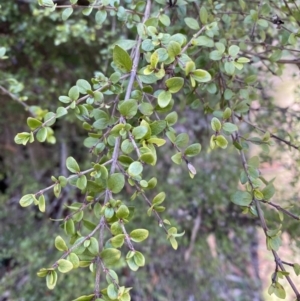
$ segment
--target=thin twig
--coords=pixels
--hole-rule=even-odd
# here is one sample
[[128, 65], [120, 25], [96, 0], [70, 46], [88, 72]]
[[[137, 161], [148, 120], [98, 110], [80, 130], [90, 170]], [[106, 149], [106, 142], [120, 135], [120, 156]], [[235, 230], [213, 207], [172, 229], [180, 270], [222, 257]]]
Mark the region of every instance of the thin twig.
[[[297, 146], [288, 141], [283, 139], [278, 136], [271, 133], [270, 132], [270, 137], [271, 137], [280, 141], [281, 142], [282, 142], [291, 147], [297, 150], [299, 150], [299, 146]], [[262, 132], [262, 133], [266, 133], [267, 131], [262, 129], [248, 121], [244, 119], [243, 120], [244, 122], [258, 130]]]
[[296, 215], [281, 207], [281, 206], [270, 201], [262, 200], [259, 201], [266, 204], [267, 204], [275, 208], [279, 211], [280, 211], [293, 218], [293, 219], [300, 220], [300, 217]]
[[[254, 22], [250, 35], [250, 39], [253, 40], [254, 40], [254, 34], [257, 24], [257, 20], [255, 21]], [[260, 0], [260, 2], [258, 6], [258, 10], [257, 13], [259, 16], [260, 12], [262, 6], [262, 2], [264, 1]]]
[[16, 96], [12, 93], [2, 86], [0, 86], [0, 91], [1, 89], [2, 93], [8, 95], [9, 97], [17, 102], [22, 105], [25, 109], [27, 111], [33, 116], [36, 117], [36, 116], [33, 111], [32, 111], [30, 106], [25, 103], [25, 102], [21, 100]]
[[[97, 231], [100, 227], [100, 222], [91, 233], [86, 236], [81, 240], [77, 243], [75, 244], [66, 251], [60, 258], [61, 259], [63, 259], [67, 257], [70, 253], [81, 245], [87, 240], [91, 238]], [[56, 268], [58, 266], [58, 262], [57, 261], [51, 266], [54, 268]]]

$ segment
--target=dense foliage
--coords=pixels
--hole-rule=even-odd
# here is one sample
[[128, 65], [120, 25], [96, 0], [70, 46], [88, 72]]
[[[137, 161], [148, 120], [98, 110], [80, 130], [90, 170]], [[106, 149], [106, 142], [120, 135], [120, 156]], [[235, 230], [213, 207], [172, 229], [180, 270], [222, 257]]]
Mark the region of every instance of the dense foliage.
[[[0, 57], [1, 74], [0, 89], [6, 117], [2, 121], [3, 171], [1, 204], [3, 208], [2, 259], [4, 276], [0, 287], [13, 299], [26, 292], [27, 299], [64, 300], [196, 300], [260, 300], [259, 267], [257, 263], [257, 225], [263, 229], [267, 247], [275, 262], [268, 293], [285, 299], [285, 287], [290, 286], [299, 301], [300, 295], [291, 274], [300, 274], [300, 265], [279, 256], [282, 230], [287, 231], [297, 242], [296, 223], [300, 218], [298, 207], [292, 211], [286, 208], [294, 202], [294, 196], [276, 198], [274, 180], [266, 178], [260, 171], [263, 162], [272, 162], [289, 150], [297, 163], [298, 140], [297, 105], [279, 108], [267, 92], [273, 77], [280, 76], [286, 66], [300, 64], [298, 57], [300, 11], [295, 1], [263, 1], [247, 3], [243, 1], [157, 1], [63, 1], [39, 0], [37, 4], [30, 1], [1, 2]], [[45, 277], [47, 287], [28, 280], [38, 268], [38, 277]], [[28, 130], [24, 130], [24, 122], [20, 108], [26, 108]], [[251, 155], [251, 145], [259, 145], [260, 155]], [[216, 240], [216, 247], [209, 245], [207, 239], [212, 232]], [[237, 267], [243, 276], [236, 281], [233, 274]], [[291, 170], [293, 184], [297, 184], [297, 173]], [[34, 208], [20, 211], [17, 204]]]

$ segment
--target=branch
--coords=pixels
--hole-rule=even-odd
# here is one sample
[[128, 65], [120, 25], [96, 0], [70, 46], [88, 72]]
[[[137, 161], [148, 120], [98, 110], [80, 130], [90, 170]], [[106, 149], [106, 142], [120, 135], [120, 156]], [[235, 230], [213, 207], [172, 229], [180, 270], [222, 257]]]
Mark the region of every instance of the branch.
[[[257, 22], [257, 20], [256, 20], [253, 25], [250, 35], [250, 39], [253, 40], [254, 40], [254, 33], [256, 28]], [[262, 6], [262, 2], [264, 1], [260, 0], [260, 2], [258, 6], [258, 10], [257, 13], [259, 16], [260, 12]]]
[[[166, 233], [167, 235], [168, 233], [168, 231], [164, 224], [163, 220], [162, 219], [158, 213], [154, 208], [153, 211], [155, 214], [159, 223], [159, 226], [163, 228]], [[135, 184], [136, 189], [138, 190], [143, 197], [146, 202], [148, 203], [149, 207], [153, 206], [152, 205], [151, 201], [148, 198], [145, 194], [143, 190], [138, 186], [140, 185]]]
[[[290, 16], [293, 16], [293, 13], [290, 7], [289, 7], [287, 2], [285, 1], [287, 0], [283, 0], [284, 3], [290, 14]], [[299, 26], [300, 26], [300, 23], [297, 19], [296, 21]]]
[[22, 105], [25, 109], [27, 111], [34, 117], [35, 117], [35, 115], [32, 111], [30, 106], [25, 103], [12, 93], [2, 86], [0, 86], [0, 90], [1, 90], [3, 94], [8, 95], [9, 97], [17, 102]]
[[[283, 139], [278, 136], [271, 133], [270, 132], [270, 136], [275, 139], [279, 140], [279, 141], [284, 143], [289, 146], [297, 150], [299, 150], [299, 146], [297, 146], [288, 141]], [[262, 132], [262, 133], [266, 133], [267, 131], [264, 130], [255, 125], [248, 121], [244, 119], [243, 120], [244, 122], [258, 130]], [[236, 114], [235, 116], [238, 118], [239, 118]]]
[[279, 205], [269, 201], [264, 200], [260, 200], [260, 202], [267, 204], [275, 208], [279, 211], [280, 211], [293, 218], [293, 219], [300, 220], [300, 217], [294, 214], [283, 208]]
[[[134, 81], [137, 73], [137, 69], [139, 61], [140, 55], [140, 48], [142, 41], [141, 37], [139, 37], [135, 50], [135, 51], [131, 73], [125, 96], [125, 101], [130, 99], [131, 92], [133, 88]], [[119, 155], [121, 140], [119, 136], [115, 141], [114, 151], [111, 159], [112, 163], [110, 171], [110, 175], [114, 173], [116, 168]], [[101, 261], [99, 255], [96, 260], [97, 260], [95, 280], [95, 296], [98, 298], [100, 295], [100, 289]], [[104, 230], [102, 226], [105, 222], [105, 218], [103, 215], [100, 220], [98, 225], [100, 229], [99, 238], [99, 250], [101, 251], [103, 248], [103, 230]], [[148, 19], [150, 14], [151, 0], [148, 0], [146, 6], [145, 13], [143, 21], [144, 23]], [[106, 204], [111, 196], [111, 192], [106, 188], [106, 196], [104, 201], [104, 205]], [[119, 122], [124, 124], [125, 118], [120, 116]], [[119, 99], [117, 98], [114, 106], [113, 113], [115, 109]], [[123, 225], [123, 231], [127, 232], [126, 231]], [[126, 239], [128, 244], [128, 239]], [[134, 247], [131, 245], [132, 249]], [[129, 238], [126, 235], [124, 236]], [[130, 248], [130, 243], [129, 246]]]
[[[92, 6], [79, 5], [75, 4], [77, 5], [58, 5], [55, 7], [59, 9], [70, 8], [78, 8], [87, 9], [85, 8], [93, 7], [93, 9], [103, 9], [107, 11], [113, 11], [117, 12], [118, 10], [118, 9], [112, 6], [94, 5], [96, 6], [90, 5]], [[126, 12], [132, 14], [141, 15], [139, 16], [144, 16], [144, 14], [140, 12], [131, 10], [129, 9], [125, 9]]]
[[[264, 232], [266, 237], [268, 236], [267, 233], [268, 228], [267, 227], [263, 212], [261, 208], [260, 203], [257, 199], [253, 197], [253, 199], [257, 212], [260, 222], [262, 228]], [[242, 161], [243, 168], [247, 177], [249, 183], [252, 191], [254, 190], [254, 186], [251, 178], [248, 171], [247, 163], [244, 151], [240, 149], [240, 154]], [[281, 260], [276, 251], [272, 250], [273, 256], [276, 263], [276, 267], [278, 265], [282, 271], [286, 271], [281, 261]], [[300, 296], [299, 292], [291, 279], [287, 274], [286, 278], [294, 292], [296, 296], [298, 301], [300, 301]], [[236, 130], [235, 137], [232, 138], [239, 143], [241, 142], [240, 139], [238, 130], [237, 132]], [[234, 124], [234, 121], [232, 117], [232, 121]]]
[[[287, 64], [296, 64], [296, 65], [300, 64], [300, 59], [291, 59], [293, 60], [287, 59], [281, 59], [279, 60], [278, 60], [274, 63]], [[271, 60], [267, 57], [257, 53], [254, 53], [250, 51], [244, 50], [243, 53], [246, 53], [259, 58], [262, 60], [269, 60], [267, 61]]]
[[125, 228], [123, 221], [119, 221], [120, 224], [124, 235], [125, 235], [125, 240], [128, 246], [131, 251], [135, 251], [135, 249], [130, 239], [130, 237]]
[[[72, 175], [65, 179], [69, 180], [73, 178], [75, 178], [88, 173], [94, 170], [94, 168], [90, 168], [90, 169], [83, 171], [77, 174]], [[47, 191], [54, 187], [57, 183], [55, 183], [41, 190], [36, 193], [35, 192], [35, 196], [41, 195], [45, 193]], [[104, 166], [109, 164], [113, 161], [111, 160], [109, 160], [104, 163], [101, 165], [105, 165]]]
[[[100, 297], [100, 284], [101, 268], [101, 264], [102, 264], [100, 256], [97, 256], [96, 259], [96, 263], [95, 282], [95, 295], [97, 298]], [[102, 216], [98, 224], [100, 230], [99, 235], [99, 253], [102, 251], [104, 243], [103, 241], [104, 237], [103, 233], [104, 229], [105, 222], [105, 218], [106, 217]], [[105, 192], [105, 197], [103, 205], [104, 205], [108, 202], [111, 197], [111, 193], [107, 188]]]
[[[68, 251], [63, 254], [59, 259], [63, 259], [67, 257], [70, 253], [85, 242], [87, 240], [91, 238], [94, 234], [100, 227], [100, 222], [91, 233], [86, 236], [79, 242], [68, 249]], [[54, 268], [56, 268], [58, 265], [57, 261], [51, 266]]]
[[184, 260], [187, 262], [189, 259], [194, 247], [197, 234], [201, 225], [201, 214], [199, 210], [196, 218], [194, 221], [194, 225], [192, 229], [192, 232], [190, 240], [190, 244], [187, 250], [185, 251], [184, 256]]

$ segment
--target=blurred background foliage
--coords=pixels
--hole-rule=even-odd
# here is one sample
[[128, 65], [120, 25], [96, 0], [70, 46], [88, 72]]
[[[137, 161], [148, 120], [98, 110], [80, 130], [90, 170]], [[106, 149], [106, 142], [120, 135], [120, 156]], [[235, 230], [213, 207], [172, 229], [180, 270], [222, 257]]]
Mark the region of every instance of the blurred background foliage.
[[[160, 156], [166, 158], [160, 162], [155, 175], [163, 185], [162, 189], [167, 193], [170, 209], [163, 214], [179, 225], [180, 230], [186, 232], [177, 251], [172, 250], [154, 219], [146, 217], [149, 221], [148, 226], [151, 235], [143, 251], [151, 259], [145, 268], [138, 270], [136, 278], [124, 263], [120, 268], [123, 284], [134, 287], [132, 301], [215, 300], [263, 301], [260, 276], [258, 253], [259, 242], [255, 219], [241, 213], [240, 209], [230, 202], [230, 195], [238, 185], [240, 162], [235, 152], [208, 152], [209, 136], [207, 117], [198, 110], [187, 109], [183, 99], [177, 109], [185, 117], [177, 124], [177, 129], [188, 131], [192, 138], [205, 145], [202, 154], [194, 163], [198, 171], [194, 181], [190, 179], [185, 168], [174, 166], [169, 158], [173, 150], [165, 148]], [[54, 127], [57, 142], [53, 145], [36, 143], [24, 147], [15, 145], [13, 139], [16, 133], [22, 132], [29, 113], [7, 94], [0, 94], [1, 113], [0, 126], [0, 301], [35, 300], [69, 300], [92, 290], [92, 279], [88, 279], [78, 270], [63, 276], [68, 281], [59, 281], [55, 291], [47, 290], [43, 279], [37, 277], [36, 272], [42, 267], [47, 266], [56, 259], [53, 241], [59, 224], [49, 219], [61, 217], [65, 211], [63, 205], [82, 197], [75, 191], [65, 189], [60, 200], [48, 193], [48, 206], [46, 216], [35, 210], [22, 209], [18, 203], [21, 195], [38, 190], [51, 184], [50, 175], [66, 175], [65, 161], [68, 156], [75, 156], [82, 164], [90, 158], [83, 145], [84, 133], [76, 119], [72, 115], [58, 121]], [[91, 78], [96, 71], [106, 72], [109, 68], [110, 46], [120, 38], [131, 38], [124, 27], [116, 26], [114, 15], [100, 28], [92, 18], [82, 16], [79, 11], [65, 22], [61, 21], [60, 11], [49, 13], [30, 0], [2, 0], [0, 14], [0, 45], [7, 48], [8, 59], [0, 61], [0, 84], [32, 106], [36, 114], [42, 109], [54, 110], [58, 102], [58, 96], [67, 92], [78, 78]], [[272, 98], [262, 88], [260, 93], [265, 97], [265, 111], [253, 112], [253, 119], [267, 126], [272, 118], [276, 118], [283, 125], [282, 130], [298, 130], [298, 117], [276, 109]], [[284, 229], [296, 242], [298, 236], [296, 223], [287, 221]], [[276, 153], [264, 154], [265, 162], [271, 162], [280, 158], [287, 148], [281, 146]], [[141, 212], [136, 212], [135, 222], [138, 226], [146, 221], [141, 207]], [[290, 197], [290, 203], [296, 202], [298, 198], [294, 192]], [[236, 37], [241, 36], [243, 31], [236, 27]], [[228, 9], [232, 8], [236, 1], [228, 2]], [[224, 27], [232, 28], [224, 18]], [[298, 178], [293, 177], [292, 181], [296, 185]], [[132, 187], [126, 187], [130, 195]]]

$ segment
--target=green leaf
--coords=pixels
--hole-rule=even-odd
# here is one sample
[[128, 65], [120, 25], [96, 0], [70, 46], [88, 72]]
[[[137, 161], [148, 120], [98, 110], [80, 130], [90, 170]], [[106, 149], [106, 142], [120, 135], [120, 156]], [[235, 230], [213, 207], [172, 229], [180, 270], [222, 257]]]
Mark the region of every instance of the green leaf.
[[269, 58], [270, 61], [275, 62], [279, 60], [282, 56], [282, 50], [278, 49], [276, 50], [275, 50]]
[[206, 24], [208, 20], [208, 14], [206, 9], [204, 5], [202, 5], [200, 11], [200, 20], [202, 24]]
[[220, 42], [216, 42], [215, 44], [215, 48], [216, 47], [218, 52], [221, 54], [223, 54], [225, 51], [225, 45], [224, 44]]
[[145, 153], [141, 155], [139, 159], [147, 164], [154, 166], [156, 162], [156, 160], [154, 156], [151, 152], [147, 152], [149, 153]]
[[41, 212], [45, 212], [46, 209], [45, 198], [43, 194], [41, 195], [40, 196], [38, 200], [38, 203], [39, 209]]
[[43, 278], [41, 277], [46, 277], [48, 273], [49, 270], [44, 268], [40, 269], [37, 273], [37, 276]]
[[72, 100], [72, 99], [66, 96], [60, 96], [59, 99], [60, 102], [66, 103], [70, 103]]
[[90, 245], [88, 247], [89, 252], [94, 255], [97, 255], [99, 252], [99, 244], [98, 240], [94, 237], [91, 237], [90, 240]]
[[123, 188], [125, 184], [125, 179], [123, 174], [119, 173], [115, 173], [111, 175], [108, 180], [108, 188], [114, 193], [119, 193]]
[[126, 258], [127, 263], [129, 267], [132, 271], [136, 271], [140, 268], [139, 267], [136, 263], [133, 257], [129, 258]]
[[230, 108], [226, 108], [224, 112], [223, 113], [222, 118], [225, 120], [230, 118], [232, 113], [232, 110]]
[[116, 45], [113, 50], [113, 61], [116, 66], [122, 71], [125, 72], [130, 72], [132, 68], [132, 61], [128, 53], [123, 49], [120, 46]]
[[44, 123], [48, 126], [50, 126], [54, 124], [56, 120], [56, 114], [52, 112], [48, 112], [44, 117]]
[[108, 297], [112, 300], [116, 300], [118, 296], [118, 290], [116, 289], [114, 284], [112, 283], [108, 285], [107, 289], [107, 293]]
[[257, 22], [257, 24], [261, 26], [262, 27], [267, 28], [269, 24], [268, 23], [267, 21], [263, 19], [259, 19]]
[[136, 251], [133, 258], [134, 258], [135, 263], [140, 267], [145, 265], [145, 258], [141, 252], [137, 251]]
[[143, 169], [143, 165], [139, 162], [135, 161], [136, 162], [131, 163], [127, 171], [129, 175], [134, 177], [138, 176], [142, 173]]
[[238, 189], [231, 197], [231, 201], [235, 204], [241, 206], [249, 206], [252, 201], [252, 197], [250, 193], [243, 191], [239, 191]]
[[199, 154], [201, 150], [201, 145], [200, 143], [196, 143], [191, 145], [185, 150], [184, 154], [189, 157], [191, 157], [195, 156]]
[[170, 236], [169, 241], [170, 239], [171, 246], [172, 244], [173, 249], [177, 250], [178, 246], [178, 244], [174, 236]]
[[96, 108], [93, 112], [94, 117], [96, 121], [93, 123], [93, 127], [100, 130], [104, 129], [108, 126], [109, 122], [109, 118], [107, 113], [105, 111], [97, 109]]
[[182, 88], [184, 83], [184, 79], [180, 77], [174, 77], [165, 81], [166, 86], [168, 87], [168, 91], [171, 93], [176, 93]]
[[214, 45], [214, 41], [208, 37], [206, 36], [199, 36], [199, 37], [193, 40], [193, 45], [209, 47], [213, 47]]
[[47, 136], [47, 128], [43, 127], [42, 128], [38, 130], [36, 137], [39, 142], [44, 142], [46, 140]]
[[148, 127], [144, 125], [142, 125], [135, 127], [132, 131], [132, 135], [133, 135], [135, 139], [140, 139], [144, 138], [147, 134], [149, 130], [149, 128]]
[[186, 17], [185, 19], [184, 17], [184, 20], [187, 26], [192, 29], [195, 30], [199, 30], [200, 28], [199, 24], [196, 19], [190, 17]]
[[155, 121], [150, 124], [150, 127], [152, 135], [157, 135], [161, 133], [166, 127], [167, 124], [165, 120], [157, 120], [159, 121]]
[[73, 8], [71, 7], [67, 7], [69, 8], [64, 9], [62, 13], [62, 20], [65, 21], [71, 16], [73, 12]]
[[228, 142], [224, 136], [220, 135], [218, 135], [215, 139], [215, 141], [216, 145], [224, 149], [226, 149], [228, 144]]
[[138, 107], [140, 112], [144, 115], [148, 116], [152, 115], [153, 111], [153, 106], [149, 103], [141, 103]]
[[239, 57], [236, 62], [242, 64], [251, 62], [249, 61], [251, 60], [245, 57]]
[[61, 185], [58, 183], [56, 183], [53, 188], [54, 195], [58, 198], [61, 192]]
[[76, 187], [82, 190], [84, 190], [86, 187], [87, 183], [87, 179], [85, 175], [81, 175], [80, 178], [79, 176], [76, 182]]
[[127, 218], [130, 212], [127, 206], [125, 205], [121, 205], [118, 209], [116, 213], [117, 218], [122, 219]]
[[213, 130], [213, 131], [218, 132], [221, 130], [222, 126], [222, 125], [218, 118], [214, 117], [213, 117], [211, 121], [211, 126]]
[[89, 16], [93, 9], [92, 5], [91, 7], [87, 7], [82, 10], [82, 14], [86, 16]]
[[164, 14], [163, 14], [159, 16], [159, 21], [166, 27], [170, 26], [170, 19], [168, 15]]
[[[95, 297], [95, 294], [92, 294], [88, 295], [83, 295], [77, 298], [72, 300], [73, 301], [93, 301]], [[104, 301], [104, 300], [99, 298], [97, 299], [95, 300], [97, 301]]]
[[4, 57], [4, 56], [6, 52], [6, 48], [4, 47], [0, 47], [0, 58]]
[[67, 251], [68, 249], [68, 248], [65, 242], [61, 236], [57, 236], [55, 239], [55, 247], [60, 251]]
[[73, 173], [79, 173], [80, 171], [79, 165], [78, 164], [74, 158], [72, 157], [68, 157], [66, 161], [66, 166], [69, 171]]
[[197, 69], [190, 73], [190, 74], [197, 82], [201, 82], [202, 83], [207, 82], [211, 80], [211, 75], [206, 71], [201, 69]]
[[131, 237], [129, 238], [135, 242], [140, 242], [144, 240], [148, 237], [149, 233], [149, 231], [145, 229], [136, 229], [131, 232], [129, 236]]
[[95, 20], [98, 25], [101, 25], [105, 21], [107, 17], [107, 13], [106, 10], [98, 10], [95, 16]]
[[300, 274], [300, 265], [296, 263], [294, 263], [293, 268], [296, 275], [299, 276]]
[[104, 213], [105, 218], [108, 219], [112, 218], [114, 214], [114, 209], [109, 207], [106, 207]]
[[165, 118], [165, 120], [169, 126], [171, 126], [175, 124], [176, 124], [177, 120], [178, 120], [178, 116], [177, 112], [174, 111], [174, 112], [169, 113]]
[[217, 50], [213, 50], [215, 51], [210, 52], [209, 56], [211, 60], [218, 61], [222, 59], [222, 53], [221, 53]]
[[67, 178], [66, 178], [63, 176], [59, 176], [58, 179], [61, 186], [64, 187], [68, 184], [68, 182]]
[[73, 265], [70, 261], [63, 259], [59, 259], [57, 262], [58, 266], [58, 270], [62, 273], [66, 273], [72, 270], [73, 269]]
[[277, 297], [281, 299], [285, 299], [286, 297], [286, 293], [284, 288], [280, 283], [276, 282], [275, 285], [274, 293]]
[[281, 240], [279, 236], [274, 236], [276, 237], [271, 237], [269, 238], [268, 236], [268, 244], [272, 250], [277, 251], [278, 251], [281, 245]]
[[28, 118], [27, 119], [27, 125], [31, 128], [29, 129], [34, 130], [42, 125], [42, 122], [40, 120], [30, 117]]
[[172, 97], [172, 95], [170, 91], [162, 91], [158, 96], [158, 105], [162, 108], [164, 108], [168, 106], [171, 101]]
[[155, 69], [157, 65], [159, 58], [157, 52], [155, 52], [151, 55], [150, 59], [150, 63], [151, 67]]
[[56, 113], [56, 118], [59, 118], [67, 114], [68, 112], [66, 108], [64, 107], [58, 107]]
[[27, 143], [31, 138], [31, 133], [23, 132], [18, 134], [17, 134], [14, 139], [15, 143], [17, 144], [21, 144], [26, 145]]
[[114, 222], [111, 226], [111, 231], [113, 235], [123, 234], [123, 231], [121, 225], [120, 226], [119, 222]]
[[238, 130], [237, 126], [236, 125], [232, 123], [227, 122], [223, 124], [223, 130], [226, 131], [231, 134], [232, 133]]
[[122, 246], [124, 243], [125, 235], [123, 234], [119, 234], [115, 236], [110, 239], [110, 242], [113, 247], [118, 248], [122, 247]]
[[167, 49], [168, 53], [170, 57], [175, 57], [181, 53], [181, 46], [178, 42], [172, 41], [168, 44]]
[[267, 185], [262, 191], [263, 195], [265, 200], [267, 200], [271, 199], [274, 195], [276, 191], [274, 185], [271, 183]]
[[77, 86], [74, 86], [69, 90], [68, 95], [73, 101], [76, 101], [79, 97], [79, 90]]
[[106, 274], [106, 279], [109, 284], [113, 283], [117, 283], [118, 285], [119, 281], [118, 276], [116, 272], [110, 269], [109, 269]]
[[263, 200], [264, 198], [264, 196], [262, 192], [257, 189], [254, 189], [253, 194], [255, 198], [255, 199], [259, 200]]
[[48, 288], [49, 289], [51, 290], [55, 288], [57, 280], [57, 275], [56, 271], [52, 271], [48, 272], [48, 273], [46, 277], [46, 284]]
[[165, 144], [166, 142], [166, 140], [165, 139], [157, 138], [151, 138], [146, 140], [148, 141], [146, 142], [151, 143], [157, 145], [159, 147]]
[[182, 154], [183, 153], [179, 152], [177, 153], [171, 157], [171, 160], [176, 164], [180, 165], [182, 162]]
[[75, 229], [75, 225], [73, 220], [72, 219], [68, 219], [64, 224], [64, 230], [67, 235], [71, 235], [75, 234], [76, 230]]
[[152, 205], [160, 205], [165, 200], [166, 194], [163, 192], [160, 193], [154, 197], [152, 201]]
[[235, 45], [231, 45], [228, 50], [230, 56], [234, 57], [239, 53], [240, 49], [239, 47]]
[[110, 266], [114, 265], [118, 262], [121, 257], [121, 253], [118, 249], [112, 248], [108, 248], [104, 250], [100, 253], [100, 256], [105, 266]]
[[76, 85], [78, 89], [79, 93], [83, 94], [87, 94], [87, 91], [90, 91], [92, 89], [90, 83], [87, 81], [83, 79], [79, 79], [78, 81], [77, 79]]
[[178, 135], [175, 140], [175, 145], [180, 148], [185, 147], [188, 143], [189, 142], [189, 138], [188, 134], [184, 133], [182, 133]]
[[130, 100], [123, 101], [121, 105], [119, 106], [119, 110], [122, 115], [126, 118], [130, 118], [129, 119], [133, 117], [137, 114], [138, 106], [137, 101], [133, 99], [128, 99]]
[[224, 66], [225, 70], [228, 75], [233, 75], [235, 71], [235, 66], [234, 62], [225, 62]]
[[35, 195], [33, 194], [28, 194], [26, 195], [25, 195], [21, 198], [19, 202], [22, 207], [26, 207], [30, 206], [33, 202], [37, 201]]

